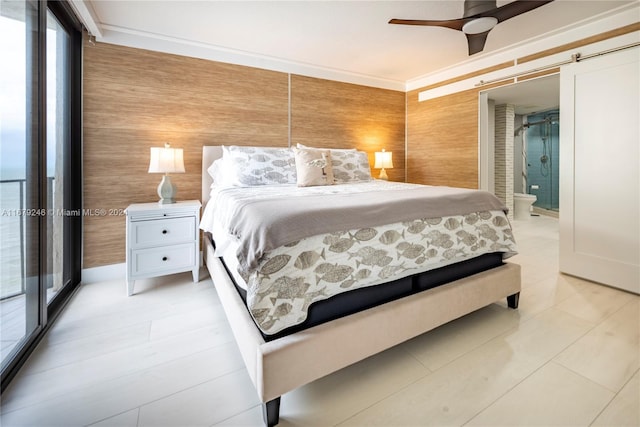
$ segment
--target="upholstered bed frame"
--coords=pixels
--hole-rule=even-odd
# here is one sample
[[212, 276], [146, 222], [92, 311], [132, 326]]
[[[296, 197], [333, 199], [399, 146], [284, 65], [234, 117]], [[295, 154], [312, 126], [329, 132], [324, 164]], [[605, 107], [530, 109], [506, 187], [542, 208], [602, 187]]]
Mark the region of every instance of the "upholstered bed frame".
[[[263, 411], [266, 425], [271, 426], [278, 424], [280, 396], [287, 392], [396, 345], [506, 297], [510, 306], [516, 308], [521, 287], [520, 265], [510, 263], [419, 293], [381, 305], [267, 342], [260, 333], [220, 259], [213, 256], [213, 246], [210, 238], [204, 238], [203, 243], [204, 259], [226, 314], [250, 377], [263, 404]], [[213, 161], [222, 156], [222, 148], [218, 146], [203, 147], [202, 176], [202, 201], [204, 206], [208, 200], [212, 181], [206, 170]]]

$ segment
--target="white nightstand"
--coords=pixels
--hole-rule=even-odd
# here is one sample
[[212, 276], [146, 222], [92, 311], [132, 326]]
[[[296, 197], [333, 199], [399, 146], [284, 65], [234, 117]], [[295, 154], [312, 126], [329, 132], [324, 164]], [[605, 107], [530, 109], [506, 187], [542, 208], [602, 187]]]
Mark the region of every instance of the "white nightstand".
[[194, 282], [198, 282], [200, 261], [199, 252], [199, 223], [201, 202], [194, 200], [161, 205], [156, 202], [152, 203], [132, 204], [126, 209], [126, 270], [127, 295], [132, 296], [135, 280], [145, 278], [177, 273], [187, 271], [192, 271]]

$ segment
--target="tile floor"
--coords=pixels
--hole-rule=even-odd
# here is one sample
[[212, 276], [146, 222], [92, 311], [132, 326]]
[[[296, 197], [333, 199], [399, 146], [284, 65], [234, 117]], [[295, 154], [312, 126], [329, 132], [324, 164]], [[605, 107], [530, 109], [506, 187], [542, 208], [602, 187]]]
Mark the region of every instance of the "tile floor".
[[[342, 426], [365, 425], [402, 426], [497, 425], [640, 426], [640, 296], [558, 274], [558, 247], [557, 220], [541, 216], [513, 223], [521, 253], [512, 260], [523, 266], [523, 288], [518, 311], [511, 310], [501, 301], [283, 396], [280, 426]], [[203, 269], [201, 283], [190, 283], [190, 273], [136, 282], [136, 296], [127, 299], [123, 280], [84, 285], [2, 398], [1, 426], [261, 426], [262, 420], [260, 406], [209, 278]]]

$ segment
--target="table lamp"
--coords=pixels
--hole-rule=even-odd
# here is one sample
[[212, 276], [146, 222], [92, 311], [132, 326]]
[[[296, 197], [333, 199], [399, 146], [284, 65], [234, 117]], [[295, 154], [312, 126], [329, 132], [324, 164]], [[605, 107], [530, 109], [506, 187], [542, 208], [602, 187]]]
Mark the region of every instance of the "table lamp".
[[392, 152], [387, 152], [383, 148], [381, 152], [375, 152], [375, 161], [374, 168], [381, 169], [379, 179], [388, 180], [387, 174], [385, 170], [387, 168], [393, 168], [392, 156]]
[[159, 204], [168, 204], [175, 203], [175, 197], [177, 192], [177, 188], [171, 181], [169, 173], [185, 173], [183, 157], [183, 149], [171, 148], [169, 143], [165, 143], [164, 147], [151, 147], [150, 152], [150, 156], [149, 173], [165, 173], [156, 191], [160, 197]]

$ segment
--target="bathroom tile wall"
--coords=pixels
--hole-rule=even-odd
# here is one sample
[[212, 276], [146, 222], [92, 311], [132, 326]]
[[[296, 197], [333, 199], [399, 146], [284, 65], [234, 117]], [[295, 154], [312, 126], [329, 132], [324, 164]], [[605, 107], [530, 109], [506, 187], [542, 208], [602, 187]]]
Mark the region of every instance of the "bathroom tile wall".
[[494, 151], [495, 173], [494, 179], [495, 191], [496, 196], [502, 200], [509, 210], [508, 218], [513, 219], [514, 202], [513, 204], [514, 182], [513, 178], [514, 170], [514, 105], [509, 104], [495, 105], [495, 136]]

